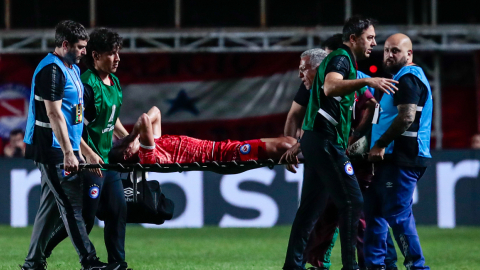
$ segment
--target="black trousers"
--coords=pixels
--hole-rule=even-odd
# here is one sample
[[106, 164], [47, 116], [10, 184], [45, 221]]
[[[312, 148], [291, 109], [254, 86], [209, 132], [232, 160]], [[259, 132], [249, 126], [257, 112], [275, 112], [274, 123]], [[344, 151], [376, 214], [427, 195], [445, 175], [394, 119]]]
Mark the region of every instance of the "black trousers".
[[305, 131], [301, 141], [301, 147], [305, 158], [304, 171], [304, 179], [300, 204], [293, 223], [283, 269], [302, 269], [303, 253], [313, 227], [324, 210], [329, 196], [339, 210], [339, 223], [343, 270], [358, 269], [355, 257], [355, 249], [358, 223], [363, 205], [363, 197], [349, 160], [344, 149], [330, 140], [323, 137], [320, 133], [312, 131]]
[[51, 164], [35, 163], [41, 172], [41, 195], [39, 208], [35, 220], [30, 244], [29, 251], [24, 264], [24, 268], [34, 268], [44, 263], [46, 258], [45, 251], [48, 242], [57, 224], [62, 224], [78, 254], [82, 264], [97, 254], [95, 249], [89, 238], [82, 215], [83, 197], [81, 191], [83, 187], [81, 175], [74, 173], [64, 177], [63, 170], [57, 168], [55, 164]]
[[[83, 213], [88, 234], [92, 229], [95, 222], [95, 216], [101, 208], [101, 214], [105, 220], [104, 235], [105, 244], [108, 255], [108, 263], [125, 262], [125, 244], [126, 222], [127, 207], [124, 195], [123, 187], [119, 172], [113, 171], [102, 171], [103, 176], [100, 177], [93, 173], [86, 170], [82, 172], [84, 180], [83, 189], [83, 200], [84, 204]], [[48, 243], [45, 253], [48, 258], [55, 247], [68, 236], [64, 224], [58, 221]]]

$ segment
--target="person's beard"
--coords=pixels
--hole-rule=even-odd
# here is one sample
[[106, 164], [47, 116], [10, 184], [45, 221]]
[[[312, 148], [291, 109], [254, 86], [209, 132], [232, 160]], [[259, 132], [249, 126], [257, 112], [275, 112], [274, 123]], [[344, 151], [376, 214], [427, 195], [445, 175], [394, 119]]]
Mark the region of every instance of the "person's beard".
[[384, 62], [383, 65], [385, 71], [390, 74], [394, 75], [398, 73], [398, 71], [407, 64], [407, 60], [406, 57], [403, 57], [396, 63], [388, 65]]
[[69, 65], [76, 64], [80, 63], [79, 62], [79, 59], [77, 59], [76, 54], [74, 49], [72, 50], [70, 50], [65, 54], [64, 59]]

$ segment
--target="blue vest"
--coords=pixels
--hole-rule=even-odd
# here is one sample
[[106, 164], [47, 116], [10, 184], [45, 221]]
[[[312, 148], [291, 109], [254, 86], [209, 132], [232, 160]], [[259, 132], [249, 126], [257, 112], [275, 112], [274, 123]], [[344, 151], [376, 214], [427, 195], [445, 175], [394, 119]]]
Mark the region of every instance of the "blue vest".
[[[397, 81], [405, 74], [413, 74], [425, 85], [428, 90], [428, 96], [424, 106], [418, 106], [416, 111], [421, 111], [421, 115], [419, 125], [419, 129], [416, 135], [409, 132], [407, 132], [401, 135], [404, 136], [416, 137], [419, 151], [418, 156], [427, 158], [431, 158], [430, 149], [431, 126], [432, 118], [432, 112], [433, 106], [431, 89], [428, 80], [420, 67], [412, 65], [405, 66], [392, 78]], [[398, 114], [397, 108], [394, 104], [393, 95], [388, 95], [384, 94], [380, 102], [381, 111], [379, 117], [378, 124], [374, 124], [372, 127], [372, 134], [371, 147], [373, 147], [375, 143], [386, 131], [390, 126], [395, 118]], [[395, 141], [394, 141], [388, 145], [385, 150], [385, 154], [392, 154]]]
[[[74, 151], [78, 151], [80, 147], [81, 136], [83, 129], [83, 123], [79, 123], [75, 124], [75, 120], [77, 116], [76, 107], [77, 104], [81, 104], [83, 108], [83, 96], [84, 92], [83, 85], [80, 80], [80, 69], [74, 64], [72, 69], [66, 67], [62, 61], [56, 56], [51, 53], [49, 53], [38, 65], [34, 73], [32, 81], [30, 101], [24, 142], [28, 144], [33, 144], [33, 137], [35, 126], [36, 125], [42, 126], [44, 128], [51, 128], [49, 123], [44, 123], [37, 120], [35, 116], [35, 99], [41, 101], [41, 97], [35, 95], [35, 80], [36, 76], [41, 69], [50, 64], [55, 63], [63, 72], [66, 81], [64, 91], [64, 96], [62, 100], [62, 105], [61, 109], [65, 119], [70, 142]], [[55, 148], [61, 148], [59, 143], [52, 129], [53, 142], [51, 146]]]

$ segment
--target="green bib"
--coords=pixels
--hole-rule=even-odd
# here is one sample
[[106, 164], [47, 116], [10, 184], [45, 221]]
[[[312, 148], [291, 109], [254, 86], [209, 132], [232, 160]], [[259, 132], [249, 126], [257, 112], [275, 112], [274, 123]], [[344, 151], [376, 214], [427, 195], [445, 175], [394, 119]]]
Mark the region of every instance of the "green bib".
[[328, 55], [319, 66], [312, 86], [311, 95], [304, 120], [303, 129], [311, 131], [314, 130], [315, 117], [324, 117], [324, 115], [320, 114], [320, 111], [328, 113], [329, 108], [322, 108], [321, 98], [331, 98], [336, 100], [339, 104], [339, 112], [336, 114], [340, 116], [335, 127], [337, 134], [336, 144], [337, 143], [346, 149], [348, 142], [348, 138], [350, 131], [353, 106], [355, 99], [355, 92], [344, 96], [336, 97], [325, 97], [323, 88], [325, 77], [325, 70], [328, 64], [333, 57], [340, 55], [346, 56], [350, 61], [350, 72], [348, 75], [348, 80], [356, 79], [356, 68], [353, 61], [347, 51], [343, 48], [339, 48]]
[[93, 88], [96, 113], [95, 119], [89, 123], [86, 127], [88, 134], [88, 138], [87, 145], [101, 157], [105, 163], [108, 163], [108, 153], [112, 147], [113, 133], [114, 127], [119, 115], [121, 104], [122, 106], [122, 92], [118, 78], [114, 75], [110, 74], [111, 78], [114, 82], [114, 86], [106, 86], [101, 80], [93, 71], [89, 69], [81, 75], [82, 82], [89, 85]]

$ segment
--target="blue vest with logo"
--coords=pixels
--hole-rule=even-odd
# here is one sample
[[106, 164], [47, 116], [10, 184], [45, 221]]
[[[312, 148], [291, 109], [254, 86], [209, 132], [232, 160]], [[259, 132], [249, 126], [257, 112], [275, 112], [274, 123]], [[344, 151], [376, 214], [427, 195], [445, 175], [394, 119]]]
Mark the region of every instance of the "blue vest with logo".
[[[427, 158], [431, 158], [430, 149], [431, 126], [432, 118], [432, 112], [433, 106], [431, 89], [428, 80], [420, 67], [413, 65], [405, 66], [392, 78], [397, 81], [405, 74], [412, 74], [418, 78], [425, 85], [428, 90], [428, 94], [427, 99], [423, 107], [417, 105], [417, 112], [420, 111], [421, 115], [419, 125], [419, 129], [416, 135], [413, 133], [406, 132], [401, 136], [416, 136], [418, 145], [418, 156]], [[393, 95], [388, 95], [384, 94], [380, 102], [381, 111], [379, 117], [378, 124], [374, 124], [372, 127], [372, 134], [371, 147], [373, 147], [376, 141], [384, 134], [398, 114], [397, 108], [394, 104]], [[385, 154], [392, 154], [395, 141], [394, 141], [388, 145], [385, 150]]]
[[[76, 105], [80, 104], [83, 108], [83, 96], [84, 92], [83, 85], [80, 80], [80, 71], [77, 65], [72, 65], [71, 69], [66, 67], [62, 61], [56, 56], [51, 53], [49, 53], [38, 65], [34, 73], [32, 81], [30, 101], [24, 142], [28, 144], [33, 144], [33, 137], [35, 125], [39, 125], [45, 128], [51, 128], [49, 123], [38, 122], [35, 116], [35, 99], [42, 100], [42, 98], [35, 95], [35, 79], [38, 73], [41, 69], [50, 64], [55, 63], [62, 71], [65, 77], [65, 81], [64, 96], [62, 100], [62, 105], [61, 109], [65, 119], [70, 142], [74, 151], [78, 151], [80, 147], [81, 136], [83, 129], [83, 123], [75, 123], [77, 115]], [[61, 148], [59, 143], [52, 129], [53, 142], [51, 146], [55, 148]]]

